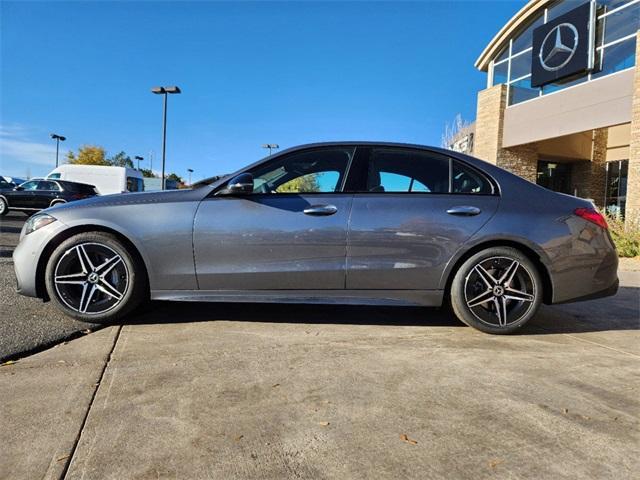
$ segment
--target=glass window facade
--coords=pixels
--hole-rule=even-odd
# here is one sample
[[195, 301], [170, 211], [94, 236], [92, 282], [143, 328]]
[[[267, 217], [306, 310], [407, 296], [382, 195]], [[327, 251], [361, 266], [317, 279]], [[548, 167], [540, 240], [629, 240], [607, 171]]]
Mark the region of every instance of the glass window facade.
[[532, 55], [532, 33], [535, 28], [589, 1], [587, 0], [563, 0], [541, 11], [537, 17], [515, 36], [494, 60], [490, 66], [492, 85], [507, 84], [509, 106], [528, 100], [635, 66], [636, 33], [640, 27], [640, 0], [597, 0], [597, 15], [595, 68], [591, 73], [549, 84], [539, 88], [532, 88], [530, 84]]

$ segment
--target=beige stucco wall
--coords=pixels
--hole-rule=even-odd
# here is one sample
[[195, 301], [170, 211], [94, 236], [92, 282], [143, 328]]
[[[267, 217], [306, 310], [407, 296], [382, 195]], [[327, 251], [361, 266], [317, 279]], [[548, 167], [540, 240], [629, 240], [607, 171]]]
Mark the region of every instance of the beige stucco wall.
[[634, 83], [634, 70], [627, 70], [543, 96], [533, 100], [508, 107], [505, 112], [503, 132], [503, 147], [509, 147], [538, 141], [630, 122]]

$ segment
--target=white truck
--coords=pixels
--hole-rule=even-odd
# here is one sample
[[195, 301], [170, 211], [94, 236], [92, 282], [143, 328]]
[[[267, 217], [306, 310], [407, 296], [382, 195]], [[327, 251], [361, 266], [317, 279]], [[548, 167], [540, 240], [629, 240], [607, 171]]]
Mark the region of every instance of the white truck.
[[104, 195], [117, 193], [138, 192], [144, 190], [143, 175], [137, 170], [125, 167], [88, 165], [79, 165], [65, 164], [57, 167], [47, 175], [47, 179], [56, 179], [65, 180], [89, 184], [95, 186], [100, 195]]

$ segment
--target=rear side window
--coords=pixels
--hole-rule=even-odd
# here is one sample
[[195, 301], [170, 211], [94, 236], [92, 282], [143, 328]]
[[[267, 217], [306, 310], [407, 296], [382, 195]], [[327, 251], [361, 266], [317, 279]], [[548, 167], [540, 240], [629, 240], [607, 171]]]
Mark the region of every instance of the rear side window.
[[486, 177], [477, 171], [457, 161], [453, 161], [452, 168], [452, 193], [471, 194], [492, 194], [493, 190], [492, 185]]
[[64, 185], [65, 189], [71, 191], [89, 195], [93, 195], [97, 193], [94, 186], [88, 184], [74, 183], [68, 183]]
[[449, 158], [427, 152], [398, 149], [373, 149], [371, 156], [367, 176], [366, 188], [368, 192], [380, 193], [384, 192], [395, 193], [449, 193]]
[[48, 175], [47, 179], [48, 178], [55, 179], [60, 179], [61, 177], [61, 173], [55, 173]]
[[60, 191], [60, 189], [57, 183], [49, 181], [40, 181], [37, 188], [38, 190], [55, 191]]

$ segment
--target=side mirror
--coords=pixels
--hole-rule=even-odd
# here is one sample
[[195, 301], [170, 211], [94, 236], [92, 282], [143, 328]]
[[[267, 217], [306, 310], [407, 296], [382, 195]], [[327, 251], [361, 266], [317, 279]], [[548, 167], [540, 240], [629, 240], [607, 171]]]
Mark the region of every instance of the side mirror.
[[228, 182], [225, 194], [252, 194], [254, 186], [254, 182], [253, 175], [249, 173], [242, 173], [233, 178]]
[[24, 188], [20, 186], [17, 186], [15, 187], [14, 188], [15, 191], [20, 191], [24, 190]]

